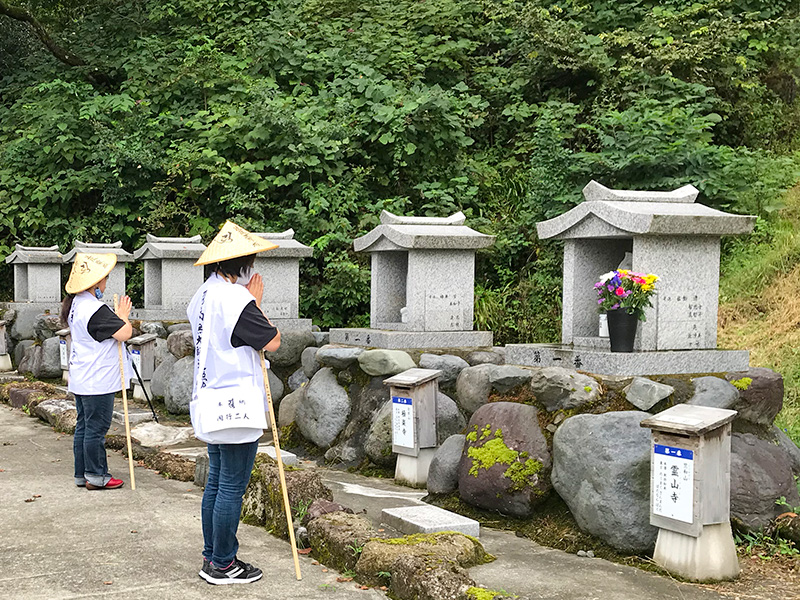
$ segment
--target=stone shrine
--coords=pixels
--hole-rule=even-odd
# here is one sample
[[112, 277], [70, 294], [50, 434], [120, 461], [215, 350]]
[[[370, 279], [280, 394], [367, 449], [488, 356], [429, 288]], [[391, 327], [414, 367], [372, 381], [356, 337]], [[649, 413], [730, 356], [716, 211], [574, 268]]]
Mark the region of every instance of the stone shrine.
[[255, 255], [254, 270], [263, 277], [264, 287], [261, 309], [280, 331], [301, 329], [310, 331], [312, 324], [311, 319], [299, 319], [299, 259], [312, 256], [313, 249], [295, 240], [293, 230], [289, 229], [280, 233], [258, 233], [254, 234], [279, 246], [277, 248]]
[[62, 297], [61, 278], [61, 266], [63, 262], [63, 258], [57, 246], [43, 247], [26, 247], [16, 243], [16, 250], [5, 259], [6, 263], [14, 265], [14, 302], [23, 303], [59, 303]]
[[104, 294], [103, 301], [113, 308], [113, 299], [115, 294], [121, 297], [126, 294], [126, 282], [125, 263], [129, 262], [133, 262], [134, 258], [133, 254], [124, 250], [121, 241], [110, 243], [87, 243], [76, 240], [73, 250], [64, 255], [63, 259], [65, 263], [73, 263], [77, 252], [95, 254], [115, 254], [117, 257], [117, 263], [109, 275], [107, 286]]
[[[561, 216], [536, 224], [539, 238], [564, 240], [562, 331], [562, 345], [509, 345], [507, 359], [510, 364], [571, 367], [602, 374], [621, 375], [666, 374], [746, 370], [749, 362], [748, 351], [717, 351], [717, 319], [721, 236], [750, 233], [756, 217], [729, 214], [695, 203], [699, 191], [690, 185], [668, 192], [613, 190], [592, 181], [583, 190], [585, 201]], [[634, 353], [610, 353], [608, 337], [600, 337], [596, 292], [593, 287], [602, 274], [622, 266], [636, 272], [656, 274], [659, 278], [652, 308], [645, 310], [646, 322], [640, 322]]]
[[146, 243], [134, 252], [135, 259], [144, 261], [144, 309], [133, 310], [133, 318], [149, 320], [186, 320], [186, 308], [193, 295], [204, 281], [204, 273], [202, 268], [194, 267], [194, 263], [206, 248], [199, 235], [189, 238], [157, 237], [147, 233]]
[[354, 240], [354, 250], [371, 253], [371, 280], [370, 329], [335, 329], [330, 331], [331, 343], [382, 348], [435, 348], [492, 346], [492, 332], [473, 330], [475, 251], [493, 245], [494, 237], [480, 233], [464, 225], [466, 217], [460, 212], [445, 218], [405, 217], [382, 211], [380, 218], [381, 224], [364, 236]]

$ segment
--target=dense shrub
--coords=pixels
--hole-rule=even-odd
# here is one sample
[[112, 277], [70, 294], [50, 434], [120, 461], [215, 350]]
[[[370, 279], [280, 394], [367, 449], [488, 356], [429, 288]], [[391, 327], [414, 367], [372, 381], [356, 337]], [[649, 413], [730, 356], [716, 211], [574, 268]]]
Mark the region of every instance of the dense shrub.
[[303, 265], [302, 313], [324, 326], [365, 324], [369, 295], [368, 263], [352, 252], [351, 240], [374, 226], [381, 208], [407, 214], [444, 215], [464, 209], [474, 227], [497, 236], [497, 244], [478, 258], [476, 321], [496, 331], [498, 342], [554, 340], [560, 325], [560, 248], [536, 239], [534, 222], [560, 214], [580, 200], [580, 189], [592, 177], [610, 186], [666, 189], [693, 182], [702, 192], [702, 202], [729, 210], [767, 215], [798, 174], [798, 9], [795, 2], [754, 0], [557, 2], [497, 0], [91, 0], [87, 2], [34, 0], [28, 4], [58, 42], [83, 58], [87, 67], [68, 67], [54, 59], [23, 24], [0, 15], [0, 254], [7, 254], [16, 242], [70, 246], [73, 240], [122, 240], [127, 249], [139, 247], [147, 231], [166, 235], [211, 234], [226, 217], [259, 231], [295, 228], [297, 237], [317, 250]]

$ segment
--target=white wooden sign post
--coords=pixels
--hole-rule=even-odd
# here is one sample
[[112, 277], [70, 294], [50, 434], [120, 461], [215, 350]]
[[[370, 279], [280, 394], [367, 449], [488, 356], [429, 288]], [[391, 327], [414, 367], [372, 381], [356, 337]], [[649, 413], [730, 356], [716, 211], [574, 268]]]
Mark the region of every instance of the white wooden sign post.
[[731, 423], [738, 412], [730, 410], [680, 404], [642, 421], [640, 426], [652, 429], [650, 524], [659, 528], [654, 557], [655, 562], [670, 571], [688, 579], [698, 581], [731, 579], [739, 574], [739, 566], [730, 524], [730, 467]]
[[65, 383], [69, 384], [69, 362], [71, 351], [71, 334], [69, 328], [65, 328], [55, 332], [59, 339], [60, 364], [62, 371], [62, 379]]
[[385, 385], [389, 385], [392, 404], [392, 451], [398, 455], [395, 476], [395, 481], [415, 487], [424, 487], [427, 482], [428, 468], [435, 452], [437, 444], [436, 411], [436, 399], [438, 392], [438, 378], [441, 374], [440, 370], [412, 368], [383, 381]]

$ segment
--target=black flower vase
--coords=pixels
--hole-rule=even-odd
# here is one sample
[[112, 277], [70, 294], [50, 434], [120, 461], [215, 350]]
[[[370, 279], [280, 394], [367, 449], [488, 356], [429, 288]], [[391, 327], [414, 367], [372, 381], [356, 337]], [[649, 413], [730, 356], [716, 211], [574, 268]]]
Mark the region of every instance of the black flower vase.
[[626, 309], [614, 309], [607, 311], [607, 317], [610, 343], [612, 352], [633, 352], [635, 338], [639, 320], [639, 316], [638, 312], [629, 313]]

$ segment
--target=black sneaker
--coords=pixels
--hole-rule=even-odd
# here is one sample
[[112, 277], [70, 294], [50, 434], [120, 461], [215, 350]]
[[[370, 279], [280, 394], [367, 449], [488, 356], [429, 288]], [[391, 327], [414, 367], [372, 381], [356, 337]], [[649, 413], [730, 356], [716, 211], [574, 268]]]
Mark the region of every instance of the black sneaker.
[[209, 572], [200, 571], [199, 575], [210, 584], [217, 585], [221, 585], [241, 583], [250, 583], [259, 580], [263, 575], [262, 571], [252, 565], [235, 558], [232, 563], [224, 569], [217, 568], [213, 563], [209, 563], [210, 568]]
[[207, 575], [211, 573], [212, 566], [209, 560], [203, 557], [203, 562], [202, 567], [200, 572], [198, 573], [200, 577], [205, 579]]

